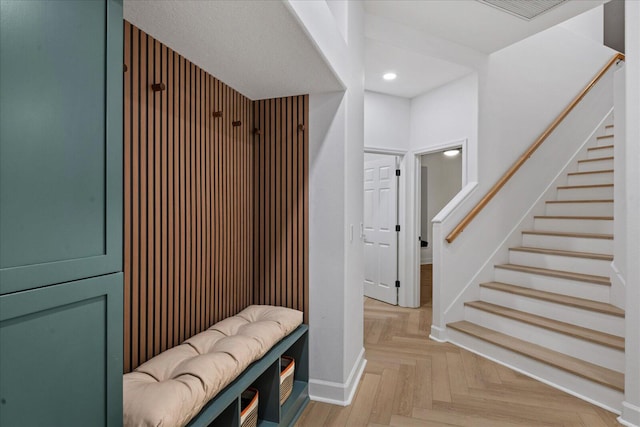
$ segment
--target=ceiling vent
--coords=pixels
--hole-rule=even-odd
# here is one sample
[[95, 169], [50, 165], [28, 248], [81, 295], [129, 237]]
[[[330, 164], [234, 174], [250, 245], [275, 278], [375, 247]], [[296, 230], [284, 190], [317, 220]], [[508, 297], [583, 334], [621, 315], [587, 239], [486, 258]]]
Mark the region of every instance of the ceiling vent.
[[477, 0], [477, 1], [496, 8], [520, 18], [528, 21], [550, 10], [567, 1], [568, 0]]

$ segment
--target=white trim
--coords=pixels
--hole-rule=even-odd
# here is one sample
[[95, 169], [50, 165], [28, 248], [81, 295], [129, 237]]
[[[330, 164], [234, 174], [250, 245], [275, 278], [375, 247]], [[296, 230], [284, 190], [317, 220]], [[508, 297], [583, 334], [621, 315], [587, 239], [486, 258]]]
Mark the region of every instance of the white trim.
[[[417, 203], [421, 198], [420, 183], [421, 171], [421, 156], [446, 151], [447, 149], [462, 148], [462, 168], [461, 189], [451, 200], [458, 200], [455, 204], [449, 203], [442, 209], [447, 211], [447, 215], [463, 200], [468, 196], [472, 189], [476, 187], [477, 182], [471, 189], [467, 189], [468, 147], [468, 137], [417, 149], [412, 151], [413, 167], [413, 180], [411, 188], [413, 192], [412, 201], [407, 200], [407, 212], [413, 213], [407, 223], [410, 227], [405, 227], [404, 238], [405, 244], [404, 253], [408, 254], [404, 269], [412, 279], [410, 289], [404, 291], [404, 296], [410, 303], [405, 306], [420, 307], [420, 279], [421, 247], [415, 244], [417, 236], [421, 235], [421, 203]], [[436, 248], [431, 241], [432, 249]], [[435, 216], [440, 218], [440, 212]], [[462, 199], [459, 195], [464, 192]], [[448, 205], [454, 205], [448, 209]], [[413, 206], [408, 205], [413, 202]]]
[[640, 407], [634, 405], [625, 401], [622, 404], [623, 408], [622, 413], [617, 419], [619, 423], [627, 427], [640, 427]]
[[364, 147], [364, 151], [365, 153], [376, 154], [391, 155], [400, 156], [402, 157], [407, 154], [407, 150], [390, 149], [384, 148], [368, 147]]
[[364, 357], [365, 351], [364, 346], [360, 352], [345, 383], [341, 383], [314, 379], [309, 379], [309, 396], [311, 400], [326, 403], [343, 406], [347, 406], [351, 404], [354, 396], [359, 384], [365, 368], [367, 361]]
[[445, 343], [449, 341], [447, 335], [447, 331], [445, 326], [445, 328], [441, 328], [437, 326], [432, 325], [431, 328], [431, 333], [429, 336], [430, 339], [437, 342], [441, 343]]

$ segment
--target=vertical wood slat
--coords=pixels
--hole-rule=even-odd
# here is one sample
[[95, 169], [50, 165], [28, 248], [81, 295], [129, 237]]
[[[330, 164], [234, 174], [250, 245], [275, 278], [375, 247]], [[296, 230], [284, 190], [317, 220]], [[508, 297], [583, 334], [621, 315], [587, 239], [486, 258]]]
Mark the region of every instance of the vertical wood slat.
[[[125, 372], [130, 371], [158, 353], [179, 343], [217, 321], [236, 313], [251, 303], [282, 305], [302, 310], [308, 316], [308, 95], [269, 100], [251, 101], [135, 27], [125, 22], [125, 98], [124, 102], [125, 268]], [[153, 92], [151, 84], [165, 82], [165, 90]], [[223, 111], [222, 117], [213, 117], [214, 111]], [[261, 134], [253, 134], [253, 128], [261, 129]], [[232, 121], [241, 121], [241, 126], [233, 126]]]
[[[124, 366], [127, 373], [153, 356], [253, 303], [252, 249], [253, 221], [249, 200], [253, 197], [252, 149], [250, 101], [129, 23], [125, 22], [124, 123], [125, 249]], [[165, 83], [165, 90], [156, 92], [151, 89], [152, 83]], [[213, 118], [213, 111], [223, 110], [223, 117]], [[233, 120], [240, 120], [243, 125], [231, 128]]]
[[[255, 303], [286, 306], [303, 311], [305, 322], [308, 322], [308, 132], [308, 95], [257, 101], [253, 103], [254, 128], [262, 131], [254, 136], [253, 163], [255, 193], [253, 199], [254, 224], [253, 261], [253, 294]], [[297, 125], [304, 125], [300, 131]]]

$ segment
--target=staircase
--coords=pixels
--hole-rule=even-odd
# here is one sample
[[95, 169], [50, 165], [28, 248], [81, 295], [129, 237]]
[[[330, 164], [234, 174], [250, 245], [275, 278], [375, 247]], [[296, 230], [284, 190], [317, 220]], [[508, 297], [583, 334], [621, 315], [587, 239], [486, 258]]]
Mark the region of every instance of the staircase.
[[509, 248], [509, 263], [494, 266], [494, 281], [480, 284], [480, 300], [465, 303], [464, 320], [447, 325], [450, 341], [501, 362], [538, 379], [611, 410], [619, 411], [624, 389], [624, 311], [609, 303], [611, 283], [609, 278], [610, 264], [613, 258], [613, 125], [606, 125], [583, 159], [577, 162], [577, 171], [566, 174], [566, 185], [558, 186], [555, 200], [546, 201], [545, 214], [533, 217], [533, 230], [522, 231], [522, 246]]

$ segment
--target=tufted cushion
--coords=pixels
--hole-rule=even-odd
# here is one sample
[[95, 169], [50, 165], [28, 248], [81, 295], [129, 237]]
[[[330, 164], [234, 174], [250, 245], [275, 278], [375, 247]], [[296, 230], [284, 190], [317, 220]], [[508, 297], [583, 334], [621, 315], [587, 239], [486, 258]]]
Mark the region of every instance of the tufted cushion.
[[263, 356], [274, 345], [302, 324], [302, 312], [282, 307], [252, 305], [234, 316], [221, 321], [177, 346], [165, 351], [141, 365], [133, 372], [123, 375], [124, 427], [143, 426], [184, 426], [200, 411], [202, 407], [252, 363]]

